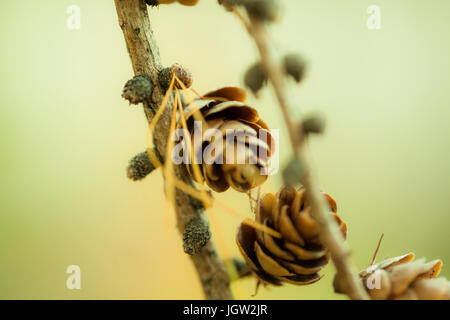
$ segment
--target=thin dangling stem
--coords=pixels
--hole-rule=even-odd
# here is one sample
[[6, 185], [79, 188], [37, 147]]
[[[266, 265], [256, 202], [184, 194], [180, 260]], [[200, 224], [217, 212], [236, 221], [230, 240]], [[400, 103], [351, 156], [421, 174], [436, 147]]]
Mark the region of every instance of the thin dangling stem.
[[375, 260], [381, 245], [382, 239], [383, 241], [384, 234], [383, 232], [379, 240], [375, 251], [372, 258], [370, 265], [371, 267], [374, 264]]
[[154, 152], [155, 145], [154, 147], [154, 140], [153, 133], [157, 124], [167, 105], [171, 93], [173, 89], [175, 79], [172, 78], [168, 89], [159, 107], [157, 112], [154, 117], [151, 121], [149, 125], [148, 135], [147, 140], [147, 151], [149, 159], [154, 166], [157, 167], [163, 166], [159, 160]]

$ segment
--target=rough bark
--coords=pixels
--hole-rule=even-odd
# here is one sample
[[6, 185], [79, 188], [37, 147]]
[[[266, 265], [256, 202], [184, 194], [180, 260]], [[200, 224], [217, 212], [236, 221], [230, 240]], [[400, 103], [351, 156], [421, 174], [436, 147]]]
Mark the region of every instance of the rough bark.
[[[135, 75], [148, 75], [152, 81], [154, 86], [153, 94], [149, 100], [143, 103], [146, 116], [149, 124], [161, 102], [165, 93], [158, 80], [158, 74], [163, 68], [160, 57], [158, 47], [155, 40], [144, 0], [115, 0], [116, 7], [120, 26], [123, 32]], [[206, 299], [233, 299], [229, 287], [229, 279], [222, 262], [212, 241], [210, 239], [198, 253], [190, 255], [201, 282]], [[182, 235], [187, 226], [200, 221], [205, 222], [204, 209], [200, 203], [177, 189], [175, 197], [175, 203], [177, 227]], [[166, 151], [171, 112], [173, 105], [173, 100], [169, 99], [168, 107], [162, 115], [154, 132], [154, 143], [159, 154], [164, 155]], [[177, 178], [192, 186], [192, 181], [182, 166], [175, 166], [174, 170]], [[187, 246], [192, 246], [192, 239], [184, 239]], [[190, 236], [185, 234], [185, 238]]]

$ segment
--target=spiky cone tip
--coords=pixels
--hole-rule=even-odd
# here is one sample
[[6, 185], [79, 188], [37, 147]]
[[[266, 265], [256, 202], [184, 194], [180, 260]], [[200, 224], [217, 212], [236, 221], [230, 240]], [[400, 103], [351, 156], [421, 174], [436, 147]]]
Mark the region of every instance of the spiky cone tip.
[[298, 83], [299, 83], [304, 79], [306, 72], [306, 63], [302, 56], [298, 54], [294, 53], [290, 54], [288, 54], [284, 57], [283, 62], [285, 72], [290, 76]]
[[262, 89], [267, 82], [268, 81], [266, 73], [261, 63], [259, 62], [258, 62], [249, 67], [244, 76], [244, 83], [246, 87], [250, 89], [255, 96], [257, 96], [258, 92]]
[[326, 119], [324, 115], [320, 113], [315, 113], [317, 114], [312, 114], [305, 117], [305, 118], [299, 125], [299, 130], [301, 130], [302, 131], [304, 135], [313, 134], [323, 134], [326, 128]]

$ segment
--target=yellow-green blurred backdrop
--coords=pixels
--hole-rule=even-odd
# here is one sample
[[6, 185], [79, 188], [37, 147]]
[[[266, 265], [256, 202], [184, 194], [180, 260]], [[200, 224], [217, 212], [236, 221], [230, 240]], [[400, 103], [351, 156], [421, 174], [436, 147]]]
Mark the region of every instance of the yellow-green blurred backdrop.
[[[164, 216], [162, 181], [159, 171], [138, 184], [127, 180], [125, 170], [129, 158], [145, 148], [147, 125], [140, 107], [131, 107], [120, 97], [122, 86], [133, 74], [112, 0], [67, 0], [19, 1], [6, 0], [0, 11], [0, 146], [0, 298], [129, 299], [202, 298], [201, 289], [188, 257], [182, 251], [180, 237], [175, 229], [173, 214]], [[412, 251], [429, 259], [442, 258], [444, 262], [443, 276], [450, 277], [449, 228], [450, 152], [449, 148], [450, 120], [450, 2], [446, 0], [346, 0], [284, 0], [282, 21], [271, 28], [274, 40], [281, 52], [301, 51], [310, 63], [308, 77], [301, 87], [291, 87], [292, 98], [302, 111], [321, 110], [328, 116], [327, 134], [312, 140], [311, 144], [322, 187], [338, 201], [339, 211], [349, 228], [348, 242], [359, 269], [368, 265], [381, 232], [386, 234], [378, 259]], [[151, 11], [151, 19], [164, 64], [180, 62], [195, 74], [194, 88], [202, 92], [223, 85], [241, 85], [245, 68], [256, 59], [256, 51], [240, 24], [212, 0], [201, 0], [197, 7], [162, 6]], [[260, 290], [257, 299], [336, 299], [331, 286], [334, 270], [330, 265], [324, 271], [325, 276], [319, 283], [306, 287], [289, 286]], [[283, 165], [290, 158], [287, 137], [272, 92], [266, 89], [259, 100], [249, 98], [272, 128], [281, 128], [281, 159]], [[222, 255], [239, 255], [233, 239], [239, 221], [217, 209], [213, 231]], [[81, 290], [66, 290], [66, 267], [72, 264], [81, 266]], [[231, 191], [218, 197], [231, 203], [245, 215], [250, 216], [247, 196]], [[367, 30], [367, 6], [380, 5], [382, 16], [382, 30]], [[81, 8], [81, 29], [72, 31], [66, 27], [67, 7], [73, 3]], [[255, 282], [248, 279], [232, 285], [237, 298], [251, 298]], [[274, 192], [281, 184], [280, 177], [273, 177], [263, 189]]]

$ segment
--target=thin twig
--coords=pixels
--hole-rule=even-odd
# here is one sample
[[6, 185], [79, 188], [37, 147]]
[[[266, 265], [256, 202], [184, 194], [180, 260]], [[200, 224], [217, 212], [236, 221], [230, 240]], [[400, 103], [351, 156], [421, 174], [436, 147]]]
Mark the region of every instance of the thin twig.
[[[115, 0], [120, 27], [122, 28], [135, 75], [148, 75], [155, 86], [151, 99], [144, 103], [144, 111], [150, 124], [164, 96], [164, 91], [160, 86], [158, 80], [159, 71], [163, 68], [160, 60], [159, 50], [154, 37], [144, 0]], [[190, 256], [200, 279], [206, 299], [233, 299], [229, 286], [229, 277], [213, 243], [210, 239], [207, 244], [198, 252]], [[197, 200], [178, 189], [175, 194], [175, 204], [177, 224], [180, 233], [184, 233], [186, 226], [198, 221], [205, 221], [204, 210]], [[162, 113], [153, 133], [152, 141], [159, 154], [165, 155], [167, 147], [170, 121], [170, 114], [174, 107], [172, 97], [168, 102], [167, 108]], [[176, 178], [193, 187], [192, 181], [182, 166], [174, 166]]]
[[383, 241], [384, 234], [383, 232], [379, 240], [375, 251], [372, 258], [370, 265], [371, 267], [374, 264], [375, 260], [381, 245], [382, 239]]
[[291, 110], [295, 110], [289, 104], [288, 95], [286, 89], [286, 78], [279, 62], [273, 57], [266, 28], [265, 24], [249, 14], [248, 22], [236, 9], [228, 7], [243, 23], [249, 34], [254, 41], [258, 50], [262, 64], [271, 83], [280, 107], [285, 122], [288, 130], [290, 143], [295, 155], [303, 164], [305, 173], [303, 183], [308, 192], [309, 202], [310, 200], [313, 215], [320, 225], [321, 231], [321, 236], [324, 244], [328, 249], [337, 271], [337, 276], [341, 278], [347, 286], [348, 290], [347, 294], [352, 299], [369, 299], [369, 298], [357, 275], [357, 270], [350, 260], [350, 253], [348, 248], [344, 241], [345, 240], [337, 224], [328, 212], [327, 205], [324, 198], [321, 194], [319, 185], [313, 169], [310, 153], [306, 143], [306, 138], [298, 124], [292, 122]]

